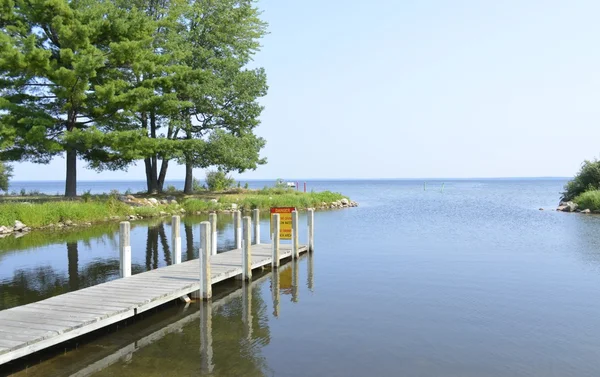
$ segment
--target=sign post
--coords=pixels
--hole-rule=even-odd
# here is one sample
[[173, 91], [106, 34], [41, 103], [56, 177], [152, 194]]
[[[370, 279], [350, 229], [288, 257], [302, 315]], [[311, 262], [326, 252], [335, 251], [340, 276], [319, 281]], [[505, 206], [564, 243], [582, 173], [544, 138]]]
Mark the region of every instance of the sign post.
[[297, 209], [294, 207], [274, 207], [270, 209], [271, 229], [271, 235], [275, 231], [274, 222], [274, 215], [279, 213], [280, 223], [280, 239], [285, 240], [292, 240], [292, 213]]

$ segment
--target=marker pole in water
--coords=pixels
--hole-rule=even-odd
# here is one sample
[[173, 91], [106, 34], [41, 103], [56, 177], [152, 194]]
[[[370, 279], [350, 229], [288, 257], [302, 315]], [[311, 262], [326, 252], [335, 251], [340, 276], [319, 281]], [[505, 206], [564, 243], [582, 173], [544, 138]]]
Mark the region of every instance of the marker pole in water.
[[212, 296], [211, 267], [210, 268], [211, 239], [211, 225], [209, 221], [205, 221], [200, 223], [200, 241], [201, 247], [199, 252], [200, 274], [200, 298], [204, 300], [209, 300]]
[[130, 223], [126, 221], [120, 223], [120, 232], [119, 236], [120, 246], [120, 277], [123, 278], [131, 276], [131, 255], [130, 232]]
[[180, 225], [180, 216], [172, 216], [172, 224], [171, 228], [172, 232], [172, 248], [173, 258], [172, 263], [177, 264], [181, 263], [181, 248]]
[[296, 260], [299, 256], [298, 234], [298, 212], [296, 211], [292, 211], [292, 258]]
[[241, 212], [238, 210], [234, 212], [234, 230], [235, 248], [237, 249], [241, 249], [242, 247], [242, 239], [241, 218]]
[[444, 189], [445, 183], [442, 184], [441, 192], [443, 193]]
[[210, 213], [209, 216], [209, 221], [211, 225], [211, 254], [216, 256], [217, 252], [217, 214], [215, 213]]
[[314, 250], [314, 209], [310, 208], [307, 213], [308, 236], [308, 242], [309, 252], [313, 252]]
[[273, 247], [272, 264], [272, 268], [276, 269], [280, 267], [280, 214], [273, 214], [273, 219], [274, 225], [272, 237]]
[[251, 235], [250, 231], [251, 223], [251, 218], [247, 216], [243, 218], [243, 237], [242, 260], [242, 278], [246, 281], [251, 280], [252, 276], [251, 245]]
[[255, 244], [260, 244], [260, 210], [258, 209], [254, 209], [253, 212], [253, 218], [254, 226], [253, 230], [254, 236], [254, 240]]

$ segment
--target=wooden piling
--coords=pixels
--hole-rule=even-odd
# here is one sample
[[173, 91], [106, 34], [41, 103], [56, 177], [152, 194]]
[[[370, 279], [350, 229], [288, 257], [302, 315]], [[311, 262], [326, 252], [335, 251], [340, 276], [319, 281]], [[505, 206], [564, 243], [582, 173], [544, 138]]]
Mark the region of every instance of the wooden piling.
[[213, 352], [212, 321], [212, 304], [211, 299], [200, 303], [200, 348], [201, 370], [205, 373], [210, 374], [214, 371], [213, 356]]
[[130, 223], [126, 221], [120, 223], [120, 232], [119, 236], [120, 246], [119, 248], [120, 252], [120, 277], [123, 278], [131, 276], [131, 254], [130, 231]]
[[210, 264], [211, 242], [211, 225], [209, 221], [205, 221], [200, 223], [200, 245], [201, 245], [199, 253], [200, 273], [200, 287], [199, 298], [206, 300], [210, 299], [212, 295], [211, 268]]
[[171, 237], [172, 245], [172, 263], [177, 264], [181, 263], [181, 247], [180, 224], [180, 216], [172, 216], [172, 223], [171, 227], [172, 233]]
[[278, 318], [280, 309], [280, 288], [279, 271], [273, 270], [271, 273], [271, 285], [273, 304], [273, 315]]
[[217, 214], [215, 213], [210, 213], [209, 216], [209, 221], [211, 225], [211, 255], [216, 255], [217, 253]]
[[233, 213], [234, 215], [234, 232], [235, 248], [237, 249], [241, 249], [242, 247], [242, 232], [241, 225], [242, 227], [241, 220], [241, 212], [238, 210]]
[[280, 214], [276, 213], [277, 214], [273, 214], [273, 233], [271, 238], [272, 240], [272, 268], [276, 269], [280, 267]]
[[308, 235], [308, 246], [309, 252], [313, 252], [314, 250], [314, 209], [310, 208], [307, 213]]
[[299, 254], [298, 223], [298, 212], [296, 211], [292, 211], [292, 258], [295, 259], [299, 258]]
[[256, 244], [260, 244], [260, 210], [258, 209], [254, 209], [253, 212], [253, 222], [254, 228], [253, 226], [254, 239], [254, 243]]
[[251, 218], [247, 216], [243, 218], [243, 239], [242, 262], [242, 279], [247, 281], [252, 279], [252, 273], [251, 248], [251, 234], [250, 230], [251, 226]]

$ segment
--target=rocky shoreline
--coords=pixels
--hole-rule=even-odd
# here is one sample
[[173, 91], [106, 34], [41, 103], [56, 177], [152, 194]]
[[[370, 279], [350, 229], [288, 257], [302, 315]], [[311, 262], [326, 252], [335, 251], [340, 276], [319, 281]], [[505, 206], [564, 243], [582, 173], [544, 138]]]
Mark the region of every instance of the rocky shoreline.
[[[134, 207], [163, 208], [164, 206], [165, 211], [161, 211], [143, 216], [136, 215], [118, 216], [107, 217], [95, 223], [101, 223], [113, 221], [130, 221], [141, 220], [147, 218], [157, 218], [175, 215], [184, 215], [188, 212], [183, 208], [181, 208], [175, 197], [166, 197], [165, 199], [147, 198], [137, 198], [131, 195], [118, 197], [118, 200], [128, 205], [133, 209]], [[18, 238], [34, 230], [42, 230], [46, 229], [63, 230], [76, 227], [88, 227], [94, 224], [90, 222], [76, 223], [70, 220], [38, 227], [30, 227], [24, 224], [20, 221], [16, 220], [13, 226], [0, 226], [0, 239], [12, 235]], [[331, 203], [322, 202], [319, 206], [314, 207], [318, 210], [338, 209], [358, 207], [358, 203], [345, 198]], [[221, 208], [201, 211], [196, 211], [190, 214], [199, 215], [213, 213], [230, 213], [239, 209], [237, 203], [231, 203]], [[219, 203], [217, 199], [212, 199], [208, 201], [215, 203]], [[306, 210], [303, 207], [299, 210]]]
[[598, 214], [600, 214], [600, 210], [595, 210], [593, 211], [589, 209], [585, 209], [581, 210], [578, 205], [578, 204], [571, 201], [563, 202], [561, 201], [556, 209], [556, 211], [567, 212], [571, 212], [587, 214], [593, 213]]

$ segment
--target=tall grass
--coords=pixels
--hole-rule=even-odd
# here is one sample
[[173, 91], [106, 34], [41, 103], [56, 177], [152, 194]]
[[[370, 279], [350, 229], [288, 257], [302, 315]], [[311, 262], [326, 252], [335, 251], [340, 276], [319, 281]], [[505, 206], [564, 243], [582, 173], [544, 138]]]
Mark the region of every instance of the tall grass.
[[341, 194], [328, 191], [306, 193], [285, 189], [272, 188], [270, 189], [263, 189], [251, 194], [237, 195], [224, 195], [219, 198], [218, 203], [196, 199], [188, 199], [182, 204], [186, 211], [194, 213], [213, 210], [217, 210], [221, 208], [230, 208], [233, 203], [237, 204], [238, 208], [248, 210], [257, 208], [260, 209], [267, 209], [271, 207], [295, 207], [299, 209], [303, 209], [313, 207], [318, 207], [323, 203], [331, 203], [342, 199], [346, 197]]
[[579, 208], [581, 209], [600, 210], [600, 190], [590, 190], [592, 191], [587, 191], [575, 197], [574, 202], [578, 204]]

